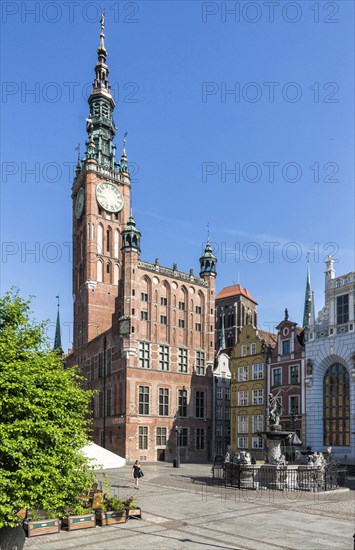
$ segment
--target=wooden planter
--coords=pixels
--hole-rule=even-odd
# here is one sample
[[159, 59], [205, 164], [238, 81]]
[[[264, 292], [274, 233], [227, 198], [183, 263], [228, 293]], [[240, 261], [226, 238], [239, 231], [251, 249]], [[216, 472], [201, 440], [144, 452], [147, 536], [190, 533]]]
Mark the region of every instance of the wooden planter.
[[126, 510], [113, 511], [109, 511], [103, 512], [97, 509], [95, 513], [96, 515], [96, 520], [103, 526], [111, 525], [120, 523], [124, 523], [127, 521], [127, 517]]
[[129, 518], [142, 519], [142, 515], [141, 508], [137, 508], [133, 509], [127, 509], [126, 511], [128, 520]]
[[27, 536], [30, 537], [40, 535], [58, 533], [60, 528], [59, 521], [58, 517], [53, 519], [31, 520], [25, 520], [23, 524], [24, 529]]
[[62, 521], [62, 529], [66, 529], [69, 531], [80, 529], [91, 528], [96, 527], [96, 520], [95, 513], [88, 513], [84, 515], [76, 515], [64, 517]]

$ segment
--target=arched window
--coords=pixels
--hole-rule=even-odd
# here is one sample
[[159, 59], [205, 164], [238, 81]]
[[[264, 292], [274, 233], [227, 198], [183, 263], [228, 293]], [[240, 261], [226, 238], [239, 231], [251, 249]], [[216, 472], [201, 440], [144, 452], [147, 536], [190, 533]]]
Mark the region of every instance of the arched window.
[[102, 282], [103, 280], [103, 264], [101, 260], [98, 260], [97, 263], [97, 280], [98, 282]]
[[117, 258], [119, 257], [119, 231], [116, 229], [114, 233], [114, 257]]
[[110, 252], [111, 248], [111, 228], [108, 228], [106, 232], [106, 251], [109, 252]]
[[98, 254], [102, 254], [103, 252], [103, 228], [101, 224], [99, 224], [97, 230], [97, 250]]
[[111, 283], [112, 281], [111, 266], [111, 262], [107, 262], [106, 265], [106, 279], [108, 283]]
[[118, 285], [119, 275], [119, 268], [117, 264], [115, 264], [114, 267], [114, 285]]
[[339, 363], [335, 363], [327, 369], [323, 382], [323, 408], [324, 430], [324, 445], [333, 446], [350, 446], [350, 403], [349, 380], [349, 375], [347, 369]]

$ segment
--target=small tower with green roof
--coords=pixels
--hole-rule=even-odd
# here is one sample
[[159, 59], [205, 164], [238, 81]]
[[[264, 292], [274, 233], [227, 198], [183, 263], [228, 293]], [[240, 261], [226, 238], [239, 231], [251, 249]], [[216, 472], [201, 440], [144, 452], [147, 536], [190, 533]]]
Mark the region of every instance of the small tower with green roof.
[[141, 233], [137, 227], [131, 211], [131, 215], [129, 219], [125, 228], [122, 233], [122, 251], [124, 252], [131, 251], [135, 252], [139, 255], [141, 251], [140, 244]]
[[216, 269], [217, 259], [215, 255], [213, 254], [213, 250], [210, 244], [209, 237], [207, 242], [203, 256], [201, 256], [199, 260], [200, 262], [200, 276], [202, 277], [211, 276], [216, 277], [217, 274]]

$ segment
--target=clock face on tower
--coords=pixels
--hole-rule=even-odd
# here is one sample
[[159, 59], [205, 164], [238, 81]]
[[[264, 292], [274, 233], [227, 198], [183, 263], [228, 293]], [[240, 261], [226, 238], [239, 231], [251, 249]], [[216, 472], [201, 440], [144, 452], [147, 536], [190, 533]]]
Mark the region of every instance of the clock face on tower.
[[80, 188], [77, 194], [77, 195], [75, 203], [75, 210], [74, 208], [76, 219], [79, 220], [82, 214], [84, 206], [85, 198], [85, 193], [83, 188]]
[[96, 188], [96, 197], [97, 201], [102, 208], [107, 211], [112, 213], [116, 213], [122, 210], [124, 203], [124, 199], [121, 192], [116, 185], [108, 182], [103, 182], [98, 184]]

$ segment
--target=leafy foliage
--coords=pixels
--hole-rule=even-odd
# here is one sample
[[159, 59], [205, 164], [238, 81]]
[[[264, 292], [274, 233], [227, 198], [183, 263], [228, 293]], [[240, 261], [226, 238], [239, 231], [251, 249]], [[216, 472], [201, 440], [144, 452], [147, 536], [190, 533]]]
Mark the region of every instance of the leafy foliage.
[[123, 501], [125, 508], [130, 509], [136, 509], [137, 507], [137, 502], [135, 497], [131, 496], [129, 497]]
[[0, 507], [0, 527], [17, 525], [16, 511], [24, 508], [58, 510], [76, 502], [78, 494], [90, 488], [94, 478], [92, 469], [80, 450], [88, 442], [89, 404], [92, 394], [79, 386], [83, 379], [76, 368], [64, 369], [60, 355], [49, 349], [45, 336], [45, 323], [36, 323], [31, 318], [30, 302], [20, 297], [18, 292], [10, 291], [0, 298]]

